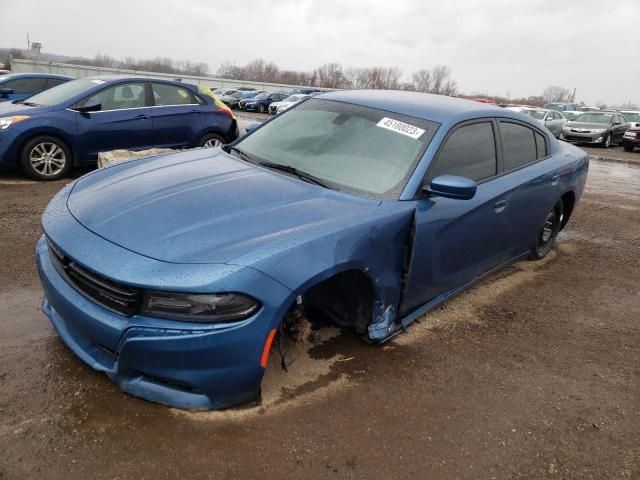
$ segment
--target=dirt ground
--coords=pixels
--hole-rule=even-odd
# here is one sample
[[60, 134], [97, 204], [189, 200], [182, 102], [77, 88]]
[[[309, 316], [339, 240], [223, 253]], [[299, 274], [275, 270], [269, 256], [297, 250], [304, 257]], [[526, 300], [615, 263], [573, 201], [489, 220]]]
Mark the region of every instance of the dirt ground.
[[0, 178], [0, 479], [284, 479], [288, 478], [493, 479], [514, 478], [611, 479], [640, 478], [640, 168], [631, 164], [592, 162], [586, 192], [554, 251], [544, 262], [521, 262], [489, 278], [435, 310], [383, 347], [370, 347], [348, 332], [325, 328], [317, 341], [299, 350], [287, 374], [280, 369], [276, 355], [270, 359], [261, 403], [222, 412], [184, 412], [159, 406], [121, 393], [104, 375], [94, 372], [79, 360], [59, 341], [40, 309], [41, 291], [34, 268], [33, 247], [40, 233], [39, 218], [48, 201], [66, 182], [35, 183], [8, 176]]

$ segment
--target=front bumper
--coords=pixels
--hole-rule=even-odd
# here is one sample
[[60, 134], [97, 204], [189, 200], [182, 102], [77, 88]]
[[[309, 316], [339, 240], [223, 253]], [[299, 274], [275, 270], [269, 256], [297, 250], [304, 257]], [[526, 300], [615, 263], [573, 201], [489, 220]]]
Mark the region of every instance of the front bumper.
[[562, 139], [568, 142], [573, 143], [585, 143], [598, 144], [603, 143], [607, 133], [606, 131], [602, 133], [586, 132], [575, 132], [570, 130], [564, 129], [562, 133]]
[[0, 131], [0, 171], [5, 170], [12, 170], [16, 168], [17, 164], [16, 148], [15, 147], [20, 132], [13, 125], [7, 129]]
[[622, 139], [623, 146], [627, 146], [640, 147], [640, 131], [638, 132], [635, 131], [631, 132], [625, 132]]
[[50, 258], [47, 243], [43, 236], [38, 243], [36, 250], [36, 263], [45, 294], [42, 309], [65, 344], [81, 359], [94, 369], [105, 372], [123, 390], [133, 395], [173, 407], [192, 409], [219, 409], [251, 401], [258, 397], [264, 369], [260, 364], [261, 355], [270, 330], [277, 327], [291, 292], [267, 277], [251, 269], [242, 269], [243, 284], [262, 283], [255, 296], [263, 302], [263, 308], [251, 318], [230, 324], [202, 324], [179, 322], [136, 315], [129, 317], [120, 316], [98, 305], [74, 289], [59, 275]]

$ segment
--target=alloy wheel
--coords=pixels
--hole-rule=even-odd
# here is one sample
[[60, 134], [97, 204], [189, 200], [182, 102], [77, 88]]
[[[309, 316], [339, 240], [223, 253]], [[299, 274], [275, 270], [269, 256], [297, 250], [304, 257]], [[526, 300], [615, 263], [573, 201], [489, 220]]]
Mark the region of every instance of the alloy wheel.
[[212, 148], [217, 147], [222, 145], [222, 143], [220, 140], [213, 138], [208, 140], [203, 144], [204, 149], [205, 148]]
[[66, 167], [67, 159], [64, 150], [57, 144], [50, 142], [43, 142], [35, 145], [31, 150], [29, 154], [29, 160], [31, 165], [36, 172], [46, 177], [49, 177], [57, 175]]

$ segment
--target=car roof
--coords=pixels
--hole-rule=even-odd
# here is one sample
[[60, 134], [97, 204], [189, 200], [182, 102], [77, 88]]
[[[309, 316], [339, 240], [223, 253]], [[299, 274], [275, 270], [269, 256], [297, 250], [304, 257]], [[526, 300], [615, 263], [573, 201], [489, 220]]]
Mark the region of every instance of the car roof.
[[63, 75], [43, 73], [11, 73], [7, 74], [2, 74], [1, 76], [3, 80], [6, 80], [20, 78], [49, 78], [70, 80], [74, 79], [74, 77]]
[[170, 83], [178, 85], [189, 86], [194, 86], [191, 84], [176, 80], [143, 76], [119, 75], [97, 75], [99, 76], [82, 77], [89, 79], [101, 80], [106, 82], [119, 81], [157, 81]]
[[436, 122], [443, 123], [460, 114], [473, 114], [472, 117], [487, 116], [504, 116], [505, 110], [497, 106], [454, 97], [416, 92], [388, 90], [345, 90], [326, 93], [313, 97], [323, 99], [337, 101], [375, 108]]

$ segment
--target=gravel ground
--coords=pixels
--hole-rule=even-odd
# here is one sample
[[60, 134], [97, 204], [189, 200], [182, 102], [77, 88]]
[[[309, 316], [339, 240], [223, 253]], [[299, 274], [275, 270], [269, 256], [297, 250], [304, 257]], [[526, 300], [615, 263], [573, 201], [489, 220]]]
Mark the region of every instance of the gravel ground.
[[640, 169], [632, 164], [592, 162], [585, 194], [554, 252], [543, 262], [521, 262], [492, 276], [427, 315], [383, 348], [368, 346], [348, 332], [326, 328], [314, 343], [301, 346], [287, 374], [273, 361], [267, 371], [261, 403], [221, 412], [183, 413], [122, 394], [107, 378], [84, 365], [60, 342], [39, 309], [41, 294], [33, 263], [33, 247], [40, 233], [39, 218], [50, 197], [67, 182], [39, 183], [24, 181], [17, 177], [0, 177], [0, 448], [0, 479], [56, 479], [383, 478], [516, 478], [609, 479], [640, 478]]

